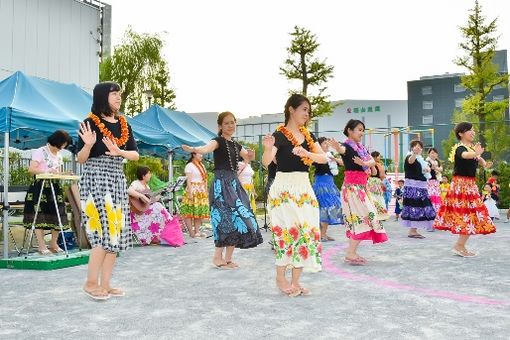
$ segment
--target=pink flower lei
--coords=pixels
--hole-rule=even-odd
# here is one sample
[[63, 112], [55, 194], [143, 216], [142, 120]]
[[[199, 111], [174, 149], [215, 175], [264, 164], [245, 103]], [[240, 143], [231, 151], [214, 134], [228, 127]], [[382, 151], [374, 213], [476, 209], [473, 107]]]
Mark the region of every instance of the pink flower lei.
[[[344, 143], [348, 145], [353, 148], [353, 149], [359, 156], [363, 161], [369, 161], [371, 158], [371, 156], [367, 150], [362, 143], [356, 142], [348, 138], [347, 138]], [[363, 170], [367, 171], [369, 167], [363, 166]]]

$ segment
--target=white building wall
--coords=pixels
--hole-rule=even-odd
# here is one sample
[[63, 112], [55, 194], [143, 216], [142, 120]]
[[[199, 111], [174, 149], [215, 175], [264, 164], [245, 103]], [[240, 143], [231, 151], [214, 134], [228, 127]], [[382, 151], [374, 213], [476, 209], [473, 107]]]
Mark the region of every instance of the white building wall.
[[97, 40], [99, 35], [100, 19], [99, 9], [79, 1], [71, 0], [0, 0], [0, 81], [18, 70], [30, 75], [67, 83], [75, 83], [88, 91], [92, 91], [94, 85], [98, 82], [99, 62], [98, 52], [100, 48]]

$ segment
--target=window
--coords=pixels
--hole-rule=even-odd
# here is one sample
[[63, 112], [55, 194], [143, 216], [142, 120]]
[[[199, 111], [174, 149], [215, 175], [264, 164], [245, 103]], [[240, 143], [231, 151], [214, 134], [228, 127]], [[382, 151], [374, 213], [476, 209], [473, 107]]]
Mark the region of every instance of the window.
[[426, 116], [422, 116], [422, 124], [425, 125], [432, 125], [433, 123], [433, 115], [424, 115]]
[[426, 86], [422, 87], [422, 95], [431, 95], [432, 93], [432, 86]]
[[500, 102], [504, 100], [504, 98], [505, 100], [504, 95], [497, 95], [493, 96], [493, 102]]
[[422, 106], [423, 109], [433, 109], [433, 102], [431, 101], [423, 101]]
[[461, 108], [464, 101], [464, 98], [459, 98], [455, 99], [455, 108]]
[[454, 84], [454, 92], [458, 93], [459, 92], [465, 92], [465, 88], [460, 84]]

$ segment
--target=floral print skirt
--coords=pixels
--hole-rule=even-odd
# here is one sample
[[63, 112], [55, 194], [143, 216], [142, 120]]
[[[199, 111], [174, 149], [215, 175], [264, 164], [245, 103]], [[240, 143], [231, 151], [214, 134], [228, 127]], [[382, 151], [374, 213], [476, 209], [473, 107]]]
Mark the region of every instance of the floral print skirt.
[[319, 216], [319, 206], [310, 182], [307, 172], [277, 172], [275, 179], [271, 186], [268, 196], [268, 206], [272, 227], [273, 240], [276, 256], [275, 266], [302, 268], [307, 272], [317, 272], [321, 270], [321, 257], [322, 245], [320, 241]]
[[435, 179], [432, 179], [428, 181], [428, 191], [430, 200], [433, 206], [435, 211], [438, 212], [441, 205], [441, 194], [440, 185], [439, 181]]
[[41, 193], [41, 189], [44, 180], [36, 180], [29, 186], [25, 200], [23, 222], [26, 228], [31, 228], [35, 215], [37, 204], [40, 195], [40, 204], [35, 227], [37, 229], [51, 229], [60, 230], [57, 213], [60, 215], [61, 221], [64, 227], [65, 228], [68, 223], [68, 218], [65, 209], [65, 201], [62, 189], [57, 181], [53, 181], [53, 185], [58, 208], [58, 212], [57, 212], [50, 185], [50, 181], [46, 180]]
[[403, 209], [401, 214], [402, 226], [409, 228], [422, 228], [428, 230], [433, 230], [432, 226], [436, 215], [436, 213], [429, 198], [427, 181], [414, 180], [406, 178], [403, 190]]
[[87, 237], [92, 247], [100, 247], [109, 252], [118, 252], [132, 247], [132, 234], [129, 216], [129, 209], [127, 189], [127, 185], [123, 170], [123, 157], [100, 156], [88, 159], [85, 164], [80, 181], [80, 194], [82, 213], [82, 223], [86, 231]]
[[217, 247], [235, 246], [242, 249], [255, 247], [263, 242], [263, 239], [254, 214], [250, 206], [249, 199], [238, 178], [236, 173], [229, 170], [214, 170], [215, 177], [209, 193], [211, 211], [210, 217], [215, 245]]
[[488, 234], [496, 232], [496, 228], [489, 215], [487, 208], [483, 203], [474, 177], [454, 176], [449, 190], [439, 210], [436, 218], [434, 222], [434, 228], [440, 230], [446, 230], [456, 234], [472, 235], [477, 234]]
[[386, 208], [386, 204], [384, 196], [383, 188], [383, 184], [381, 179], [377, 177], [368, 177], [367, 187], [368, 191], [371, 200], [375, 206], [377, 211], [377, 219], [381, 221], [387, 220], [390, 216]]
[[190, 185], [191, 196], [189, 197], [186, 192], [184, 194], [180, 211], [180, 215], [184, 218], [188, 218], [205, 219], [209, 218], [209, 202], [208, 195], [207, 186], [206, 182], [191, 182]]
[[250, 203], [251, 208], [255, 215], [256, 215], [257, 206], [256, 205], [255, 197], [256, 195], [254, 185], [251, 183], [243, 183], [242, 185], [248, 195]]
[[137, 237], [142, 245], [147, 245], [153, 243], [159, 243], [162, 241], [171, 246], [182, 246], [184, 243], [184, 239], [181, 227], [178, 218], [172, 216], [160, 202], [155, 202], [145, 211], [141, 214], [130, 213], [131, 219], [131, 224], [133, 232]]
[[374, 243], [381, 243], [388, 240], [386, 232], [378, 218], [377, 209], [370, 196], [367, 190], [367, 174], [362, 171], [345, 171], [344, 182], [341, 189], [342, 206], [347, 237], [354, 240], [370, 240]]

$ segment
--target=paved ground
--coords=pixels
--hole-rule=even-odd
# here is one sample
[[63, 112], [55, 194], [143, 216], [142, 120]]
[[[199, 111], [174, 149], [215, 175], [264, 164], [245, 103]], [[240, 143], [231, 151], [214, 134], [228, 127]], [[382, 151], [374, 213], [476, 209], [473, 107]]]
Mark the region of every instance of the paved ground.
[[497, 223], [498, 234], [471, 238], [469, 245], [480, 253], [479, 257], [468, 259], [452, 256], [449, 251], [455, 237], [444, 232], [426, 233], [427, 240], [408, 239], [405, 231], [392, 221], [387, 225], [390, 241], [377, 247], [364, 243], [360, 252], [371, 261], [366, 267], [351, 267], [341, 263], [345, 241], [338, 228], [331, 233], [340, 241], [324, 243], [324, 269], [321, 273], [304, 275], [303, 284], [312, 289], [312, 296], [289, 298], [279, 293], [274, 286], [273, 255], [267, 243], [255, 249], [235, 252], [242, 269], [234, 271], [216, 270], [210, 264], [213, 248], [211, 239], [201, 240], [179, 249], [160, 247], [135, 248], [120, 257], [114, 276], [114, 283], [127, 291], [128, 296], [98, 303], [88, 298], [80, 291], [87, 271], [85, 266], [45, 272], [0, 270], [0, 339], [209, 339], [213, 338], [254, 339], [260, 338], [331, 339], [510, 339], [510, 224]]

